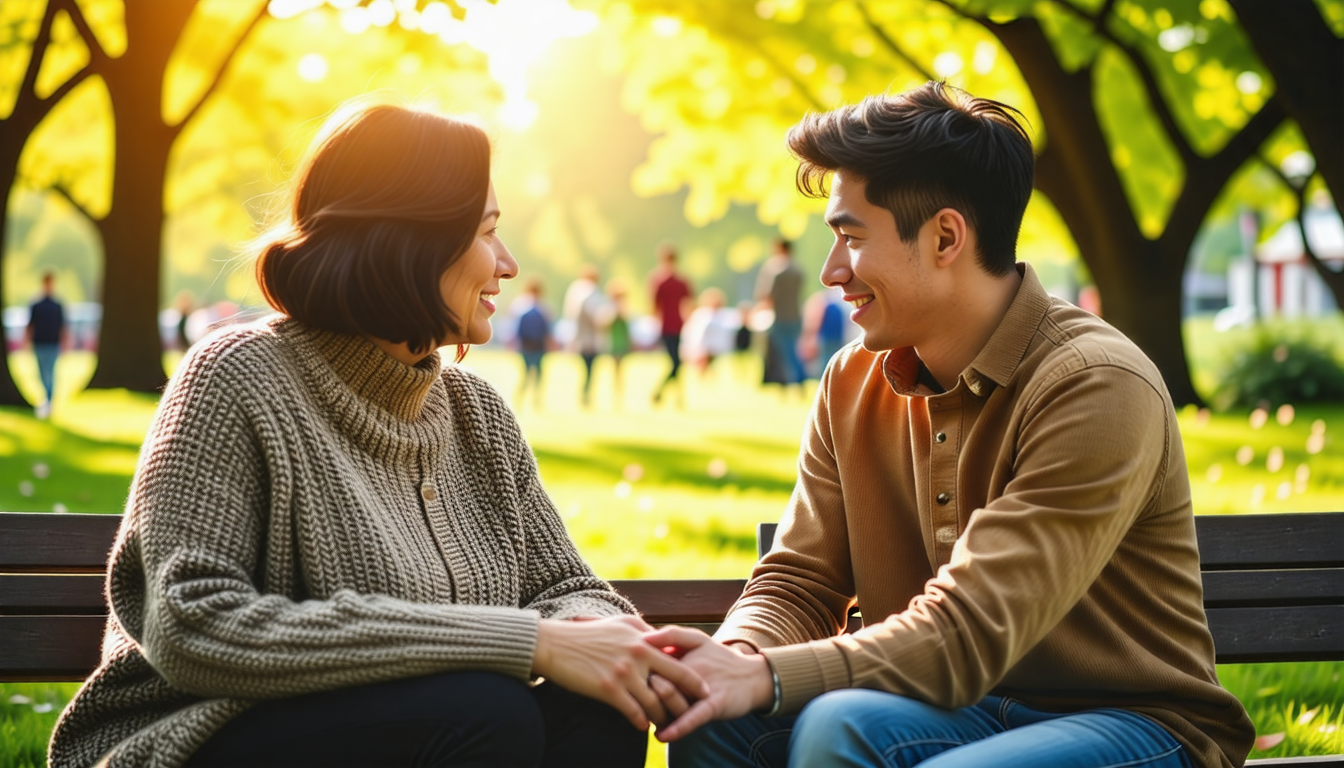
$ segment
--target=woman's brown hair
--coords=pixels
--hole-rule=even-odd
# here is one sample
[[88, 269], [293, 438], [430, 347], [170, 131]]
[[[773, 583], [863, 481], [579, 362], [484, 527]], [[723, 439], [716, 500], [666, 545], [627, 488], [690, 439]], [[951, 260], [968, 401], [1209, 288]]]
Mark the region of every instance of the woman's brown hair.
[[354, 101], [329, 118], [297, 169], [282, 223], [262, 238], [256, 265], [257, 280], [267, 301], [277, 310], [315, 328], [407, 343], [413, 353], [426, 353], [462, 331], [462, 323], [444, 303], [439, 286], [442, 275], [468, 249], [477, 233], [488, 193], [490, 149], [488, 137], [480, 127], [458, 118], [384, 102]]

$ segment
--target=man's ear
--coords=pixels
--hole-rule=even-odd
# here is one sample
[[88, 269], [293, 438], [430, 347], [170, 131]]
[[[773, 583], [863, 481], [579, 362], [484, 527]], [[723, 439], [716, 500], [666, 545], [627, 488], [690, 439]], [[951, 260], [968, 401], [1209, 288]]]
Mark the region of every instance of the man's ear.
[[950, 266], [967, 247], [969, 234], [969, 228], [963, 215], [955, 208], [942, 208], [929, 220], [936, 264], [941, 267]]

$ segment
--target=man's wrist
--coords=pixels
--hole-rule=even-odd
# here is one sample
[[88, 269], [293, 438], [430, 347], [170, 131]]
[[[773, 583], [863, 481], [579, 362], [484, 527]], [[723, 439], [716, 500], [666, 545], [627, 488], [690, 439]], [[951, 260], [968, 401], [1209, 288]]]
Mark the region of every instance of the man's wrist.
[[769, 676], [770, 686], [768, 697], [756, 710], [761, 716], [772, 717], [778, 714], [782, 703], [782, 688], [778, 674], [766, 656], [760, 654], [756, 656], [764, 662], [766, 671]]

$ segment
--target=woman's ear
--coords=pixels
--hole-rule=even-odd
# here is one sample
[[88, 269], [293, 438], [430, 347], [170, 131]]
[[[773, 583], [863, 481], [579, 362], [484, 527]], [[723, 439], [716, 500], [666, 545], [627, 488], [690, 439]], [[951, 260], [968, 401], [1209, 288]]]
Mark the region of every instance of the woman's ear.
[[963, 215], [955, 208], [942, 208], [930, 220], [934, 239], [935, 261], [938, 266], [950, 266], [967, 247], [969, 232], [968, 225]]

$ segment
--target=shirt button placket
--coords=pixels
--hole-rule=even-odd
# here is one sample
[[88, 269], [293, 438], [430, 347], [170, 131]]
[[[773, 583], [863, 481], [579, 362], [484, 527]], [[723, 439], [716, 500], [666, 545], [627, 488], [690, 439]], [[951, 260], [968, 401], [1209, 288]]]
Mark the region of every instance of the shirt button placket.
[[947, 431], [935, 424], [932, 436], [933, 446], [930, 458], [934, 490], [938, 490], [933, 497], [935, 504], [932, 512], [935, 550], [938, 562], [945, 563], [949, 561], [952, 547], [958, 535], [956, 505], [950, 504], [953, 500], [951, 484], [955, 484], [956, 451], [954, 443], [949, 445], [949, 436]]

